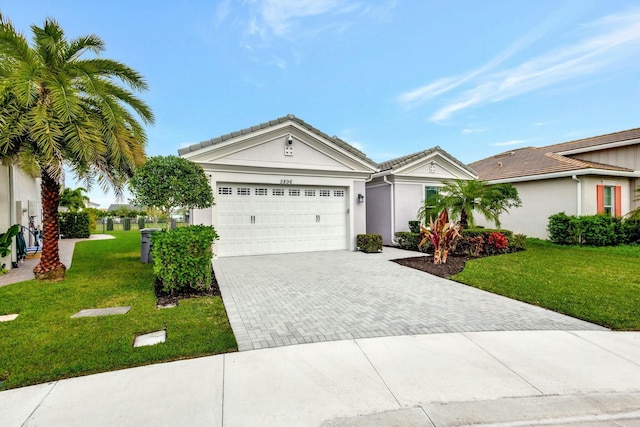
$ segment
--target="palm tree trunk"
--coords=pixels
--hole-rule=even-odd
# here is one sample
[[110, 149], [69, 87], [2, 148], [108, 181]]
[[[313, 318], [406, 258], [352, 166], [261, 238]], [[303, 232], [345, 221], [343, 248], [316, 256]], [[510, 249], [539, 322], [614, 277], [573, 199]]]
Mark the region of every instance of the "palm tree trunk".
[[466, 229], [468, 224], [468, 218], [466, 210], [463, 208], [460, 213], [460, 223], [461, 229]]
[[57, 180], [50, 176], [49, 172], [43, 168], [41, 172], [41, 191], [43, 215], [43, 245], [40, 263], [33, 269], [37, 279], [56, 280], [60, 280], [64, 279], [66, 267], [61, 263], [59, 255], [59, 249], [58, 208], [60, 196], [60, 186]]

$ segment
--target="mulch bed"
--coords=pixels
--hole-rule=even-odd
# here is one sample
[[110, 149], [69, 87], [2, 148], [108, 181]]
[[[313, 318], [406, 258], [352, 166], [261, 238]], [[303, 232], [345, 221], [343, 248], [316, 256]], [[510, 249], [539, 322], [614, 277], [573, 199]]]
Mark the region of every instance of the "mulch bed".
[[156, 278], [155, 285], [155, 293], [157, 300], [157, 305], [162, 305], [177, 304], [179, 300], [183, 299], [210, 296], [221, 296], [221, 293], [214, 272], [212, 272], [212, 281], [209, 288], [202, 290], [198, 290], [190, 288], [179, 292], [174, 292], [173, 294], [169, 294], [162, 291], [163, 284], [160, 278]]
[[461, 272], [465, 266], [470, 257], [466, 255], [449, 255], [446, 264], [433, 264], [433, 256], [423, 256], [391, 260], [392, 262], [429, 273], [440, 277], [447, 278]]

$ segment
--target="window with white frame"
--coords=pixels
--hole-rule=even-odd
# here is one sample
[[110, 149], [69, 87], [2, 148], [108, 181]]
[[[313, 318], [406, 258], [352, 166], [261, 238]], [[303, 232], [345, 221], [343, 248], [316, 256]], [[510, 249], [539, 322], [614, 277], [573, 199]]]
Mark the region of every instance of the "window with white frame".
[[439, 187], [431, 186], [426, 186], [425, 189], [425, 206], [432, 207], [435, 205], [436, 200], [439, 193]]
[[232, 195], [232, 188], [230, 187], [218, 187], [218, 194], [221, 195]]
[[615, 186], [604, 186], [604, 190], [603, 205], [605, 214], [611, 216], [614, 214], [614, 196]]

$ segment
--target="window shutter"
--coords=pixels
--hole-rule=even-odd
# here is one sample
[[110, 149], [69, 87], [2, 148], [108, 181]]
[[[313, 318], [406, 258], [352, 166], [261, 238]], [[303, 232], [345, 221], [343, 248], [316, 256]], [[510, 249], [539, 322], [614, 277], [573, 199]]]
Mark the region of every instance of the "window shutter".
[[604, 185], [597, 185], [596, 197], [597, 207], [597, 214], [603, 214], [604, 212]]
[[614, 213], [615, 217], [621, 217], [621, 186], [615, 186], [614, 195]]

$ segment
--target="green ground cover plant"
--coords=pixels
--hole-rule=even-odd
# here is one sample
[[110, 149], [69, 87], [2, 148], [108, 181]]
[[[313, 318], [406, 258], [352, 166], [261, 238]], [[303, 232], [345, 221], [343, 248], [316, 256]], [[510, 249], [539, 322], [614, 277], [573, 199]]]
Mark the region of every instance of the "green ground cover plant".
[[[0, 288], [0, 314], [19, 313], [18, 319], [0, 323], [0, 390], [71, 377], [161, 362], [234, 351], [238, 348], [220, 297], [205, 297], [181, 300], [176, 308], [157, 309], [154, 291], [155, 278], [151, 264], [140, 263], [140, 234], [132, 232], [112, 232], [116, 239], [77, 243], [72, 266], [62, 282], [50, 282], [33, 280], [10, 285]], [[70, 319], [70, 316], [82, 309], [114, 306], [133, 306], [127, 315]], [[153, 346], [133, 348], [132, 343], [137, 334], [167, 329], [167, 342]]]
[[483, 258], [469, 261], [463, 271], [450, 278], [462, 283], [532, 304], [618, 330], [640, 330], [640, 278], [638, 267], [640, 263], [640, 246], [636, 245], [608, 247], [565, 246], [535, 239], [527, 239], [526, 251], [494, 257]]

